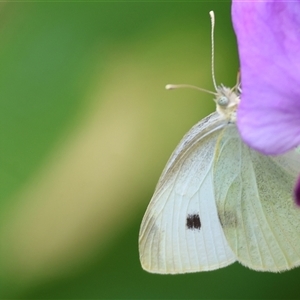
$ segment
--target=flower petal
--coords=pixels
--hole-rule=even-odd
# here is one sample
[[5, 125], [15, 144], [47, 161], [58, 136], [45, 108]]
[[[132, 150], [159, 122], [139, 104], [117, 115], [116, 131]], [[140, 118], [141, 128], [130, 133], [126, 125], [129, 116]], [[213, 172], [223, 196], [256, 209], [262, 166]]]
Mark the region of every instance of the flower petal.
[[240, 61], [242, 92], [241, 100], [238, 110], [238, 126], [241, 136], [248, 145], [265, 154], [279, 154], [287, 151], [300, 144], [300, 1], [292, 2], [271, 1], [265, 2], [247, 1], [249, 2], [232, 1], [232, 18], [237, 38]]
[[294, 198], [297, 205], [300, 206], [300, 177], [299, 177], [294, 188]]

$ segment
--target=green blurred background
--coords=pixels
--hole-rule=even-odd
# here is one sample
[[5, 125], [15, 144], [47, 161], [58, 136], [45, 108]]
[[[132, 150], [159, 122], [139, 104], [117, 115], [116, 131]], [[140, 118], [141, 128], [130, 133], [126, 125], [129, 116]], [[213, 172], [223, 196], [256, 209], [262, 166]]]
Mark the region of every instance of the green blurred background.
[[181, 138], [192, 125], [214, 110], [214, 104], [210, 95], [191, 90], [165, 91], [164, 86], [169, 83], [189, 83], [213, 90], [211, 75], [210, 21], [208, 12], [213, 9], [216, 15], [215, 46], [216, 81], [233, 87], [239, 66], [235, 38], [231, 23], [230, 2], [126, 2], [69, 2], [1, 3], [0, 8], [0, 202], [0, 297], [8, 299], [107, 299], [178, 298], [186, 299], [229, 298], [298, 298], [300, 268], [280, 274], [258, 273], [237, 264], [217, 271], [173, 276], [148, 274], [140, 267], [137, 241], [140, 222], [165, 163]]

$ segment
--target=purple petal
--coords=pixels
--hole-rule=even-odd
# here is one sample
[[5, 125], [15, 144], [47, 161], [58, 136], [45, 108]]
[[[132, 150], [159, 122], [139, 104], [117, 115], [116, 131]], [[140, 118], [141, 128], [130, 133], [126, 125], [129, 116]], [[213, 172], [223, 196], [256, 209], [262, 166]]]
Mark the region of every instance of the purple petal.
[[299, 177], [297, 182], [294, 188], [294, 195], [295, 201], [298, 206], [300, 206], [300, 177]]
[[242, 92], [241, 102], [238, 109], [238, 126], [241, 136], [248, 145], [265, 154], [280, 154], [300, 145], [300, 1], [290, 2], [283, 2], [277, 1], [260, 2], [252, 1], [245, 2], [233, 1], [232, 8], [232, 18], [237, 37], [240, 60]]

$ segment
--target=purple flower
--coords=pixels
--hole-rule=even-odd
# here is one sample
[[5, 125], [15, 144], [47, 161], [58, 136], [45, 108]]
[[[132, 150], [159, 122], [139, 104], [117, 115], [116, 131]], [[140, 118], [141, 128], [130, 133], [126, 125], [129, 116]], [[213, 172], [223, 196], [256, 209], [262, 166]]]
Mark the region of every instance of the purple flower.
[[[251, 147], [263, 153], [272, 155], [281, 154], [300, 145], [300, 1], [250, 1], [244, 2], [233, 0], [232, 7], [232, 19], [237, 38], [240, 61], [242, 94], [237, 117], [237, 124], [243, 140]], [[295, 196], [300, 204], [300, 180], [295, 186]]]

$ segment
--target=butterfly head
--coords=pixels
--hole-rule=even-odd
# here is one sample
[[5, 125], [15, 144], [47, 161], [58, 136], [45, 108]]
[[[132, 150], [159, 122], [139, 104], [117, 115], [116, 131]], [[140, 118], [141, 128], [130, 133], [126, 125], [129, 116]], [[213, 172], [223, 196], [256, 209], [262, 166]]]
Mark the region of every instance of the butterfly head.
[[231, 123], [235, 123], [236, 121], [236, 113], [238, 105], [240, 101], [240, 96], [241, 90], [239, 85], [236, 85], [234, 88], [230, 89], [222, 85], [218, 87], [217, 88], [215, 101], [216, 103], [216, 109], [220, 116]]

